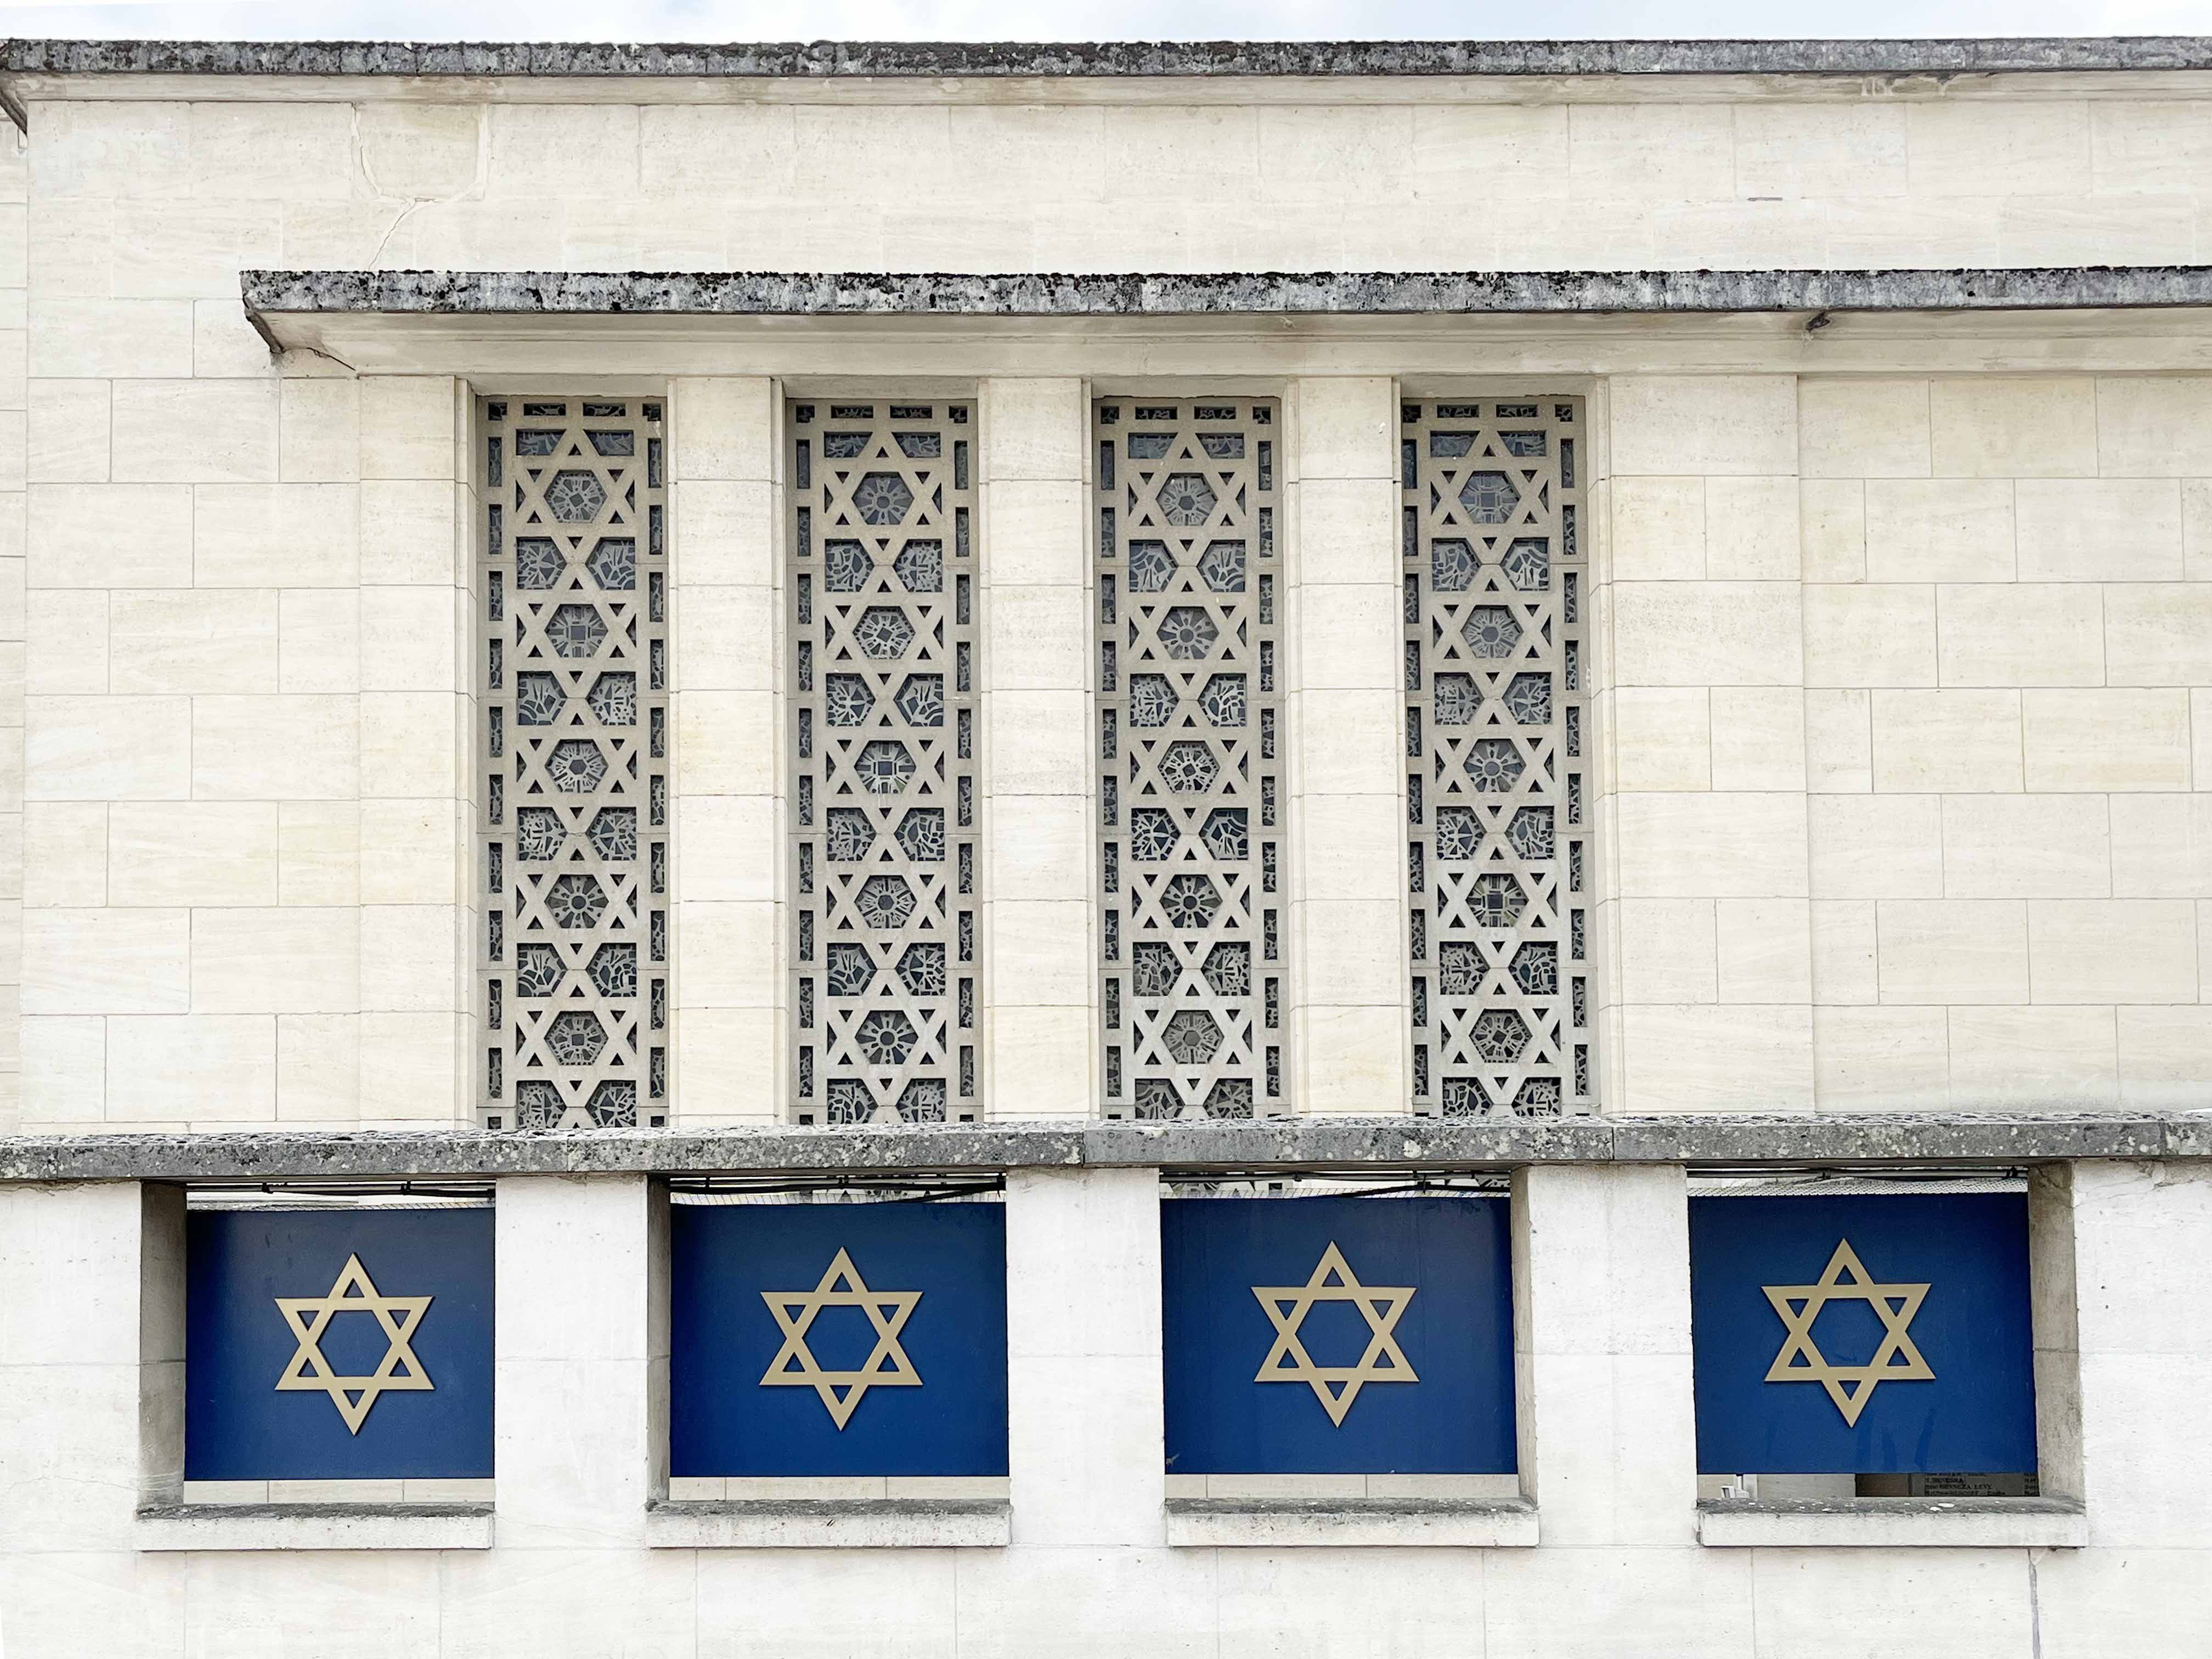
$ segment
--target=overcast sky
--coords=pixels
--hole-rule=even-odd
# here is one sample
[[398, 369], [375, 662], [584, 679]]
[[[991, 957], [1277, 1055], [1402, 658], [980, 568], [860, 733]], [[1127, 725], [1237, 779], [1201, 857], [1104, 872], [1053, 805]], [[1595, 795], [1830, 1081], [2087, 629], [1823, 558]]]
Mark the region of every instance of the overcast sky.
[[220, 3], [109, 4], [0, 0], [0, 33], [22, 36], [313, 39], [709, 41], [842, 39], [1052, 40], [1398, 38], [1624, 38], [1770, 36], [1906, 36], [2212, 33], [2212, 0], [1551, 0], [1542, 4], [1477, 0], [1054, 0], [1046, 6], [1014, 0], [225, 0]]

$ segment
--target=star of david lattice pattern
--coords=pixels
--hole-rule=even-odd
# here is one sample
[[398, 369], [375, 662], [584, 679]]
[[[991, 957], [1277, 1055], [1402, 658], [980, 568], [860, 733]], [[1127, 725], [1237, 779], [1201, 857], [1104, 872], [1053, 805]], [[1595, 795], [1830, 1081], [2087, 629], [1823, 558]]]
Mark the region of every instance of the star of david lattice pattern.
[[1289, 1109], [1282, 1036], [1281, 763], [1279, 749], [1280, 562], [1277, 550], [1276, 406], [1269, 400], [1108, 398], [1096, 404], [1096, 655], [1101, 797], [1103, 1109], [1109, 1117], [1249, 1117]]
[[478, 1115], [491, 1128], [654, 1125], [666, 1122], [668, 972], [668, 629], [661, 405], [646, 399], [490, 399], [482, 404], [478, 606], [481, 931], [478, 947], [486, 1026]]
[[1580, 402], [1549, 398], [1406, 404], [1401, 415], [1402, 559], [1414, 1110], [1427, 1114], [1549, 1115], [1593, 1109], [1588, 959], [1589, 847], [1585, 650], [1586, 567], [1581, 548]]
[[971, 407], [966, 404], [796, 401], [789, 406], [791, 513], [787, 587], [793, 639], [791, 854], [794, 906], [793, 1116], [805, 1124], [973, 1120], [978, 1103], [976, 1053], [980, 981], [975, 954], [976, 628]]

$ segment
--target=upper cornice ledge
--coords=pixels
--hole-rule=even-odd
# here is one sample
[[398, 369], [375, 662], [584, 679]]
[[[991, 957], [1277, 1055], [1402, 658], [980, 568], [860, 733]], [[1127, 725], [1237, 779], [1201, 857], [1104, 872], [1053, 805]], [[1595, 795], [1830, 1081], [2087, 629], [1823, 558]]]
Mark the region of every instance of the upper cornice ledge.
[[2212, 305], [2212, 266], [2162, 265], [1966, 269], [1048, 274], [343, 270], [243, 270], [240, 284], [249, 314], [586, 315], [1172, 317], [1239, 314], [1387, 315], [2010, 310], [2201, 307]]
[[604, 77], [905, 78], [1348, 76], [1570, 76], [1633, 75], [1940, 75], [2100, 70], [2180, 70], [2212, 69], [2212, 36], [2159, 36], [2017, 39], [1504, 41], [1498, 40], [1085, 43], [849, 42], [630, 45], [554, 43], [297, 42], [11, 40], [0, 46], [0, 73], [60, 76], [148, 75]]
[[1750, 1115], [1537, 1120], [1316, 1117], [1202, 1121], [1008, 1121], [981, 1124], [817, 1128], [782, 1126], [707, 1130], [323, 1132], [279, 1130], [201, 1133], [0, 1137], [0, 1182], [116, 1180], [239, 1182], [487, 1177], [526, 1174], [779, 1172], [850, 1176], [1049, 1167], [1158, 1167], [1194, 1172], [1480, 1170], [1553, 1163], [1685, 1164], [1708, 1167], [1973, 1165], [2002, 1167], [2057, 1158], [2212, 1158], [2212, 1112], [2208, 1113]]

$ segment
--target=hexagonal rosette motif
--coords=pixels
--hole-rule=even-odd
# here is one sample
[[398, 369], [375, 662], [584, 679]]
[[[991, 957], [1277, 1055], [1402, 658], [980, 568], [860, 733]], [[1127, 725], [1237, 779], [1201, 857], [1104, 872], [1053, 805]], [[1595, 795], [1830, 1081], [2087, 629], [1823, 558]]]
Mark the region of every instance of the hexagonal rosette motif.
[[1179, 794], [1201, 793], [1210, 788], [1218, 775], [1219, 767], [1207, 744], [1200, 742], [1187, 741], [1170, 744], [1163, 752], [1160, 765], [1161, 776], [1170, 789]]
[[887, 606], [873, 606], [865, 611], [854, 629], [854, 641], [867, 657], [879, 661], [896, 659], [905, 654], [913, 645], [916, 635], [914, 624], [903, 610]]
[[606, 1045], [607, 1031], [596, 1015], [587, 1011], [570, 1011], [557, 1014], [546, 1028], [546, 1045], [555, 1059], [564, 1066], [588, 1066], [596, 1061]]
[[609, 635], [606, 624], [597, 606], [589, 605], [571, 604], [557, 606], [548, 619], [546, 629], [549, 642], [558, 657], [569, 659], [588, 659], [596, 653]]
[[857, 915], [869, 928], [888, 932], [903, 927], [915, 914], [918, 904], [912, 888], [903, 878], [890, 875], [872, 876], [861, 884], [855, 908]]
[[1168, 659], [1181, 661], [1205, 659], [1220, 638], [1219, 629], [1210, 612], [1200, 606], [1177, 606], [1167, 611], [1159, 625], [1160, 645]]
[[599, 515], [607, 499], [605, 488], [592, 472], [568, 470], [558, 472], [545, 490], [545, 501], [554, 518], [564, 524], [586, 524]]
[[1223, 1033], [1212, 1016], [1201, 1009], [1182, 1009], [1171, 1015], [1162, 1030], [1161, 1042], [1173, 1061], [1186, 1066], [1203, 1065], [1211, 1060], [1222, 1045]]
[[1177, 472], [1168, 477], [1160, 486], [1159, 499], [1161, 515], [1167, 524], [1184, 527], [1204, 525], [1218, 502], [1213, 488], [1202, 475], [1188, 472]]
[[1522, 637], [1522, 629], [1510, 610], [1503, 606], [1484, 605], [1470, 609], [1461, 628], [1470, 654], [1483, 659], [1500, 659], [1510, 656]]
[[585, 933], [597, 927], [610, 902], [605, 889], [593, 876], [572, 872], [556, 878], [546, 890], [546, 907], [556, 923], [565, 929]]
[[1507, 1064], [1519, 1059], [1528, 1045], [1529, 1032], [1526, 1021], [1516, 1012], [1504, 1009], [1489, 1009], [1478, 1015], [1472, 1030], [1474, 1046], [1483, 1060], [1493, 1064]]
[[913, 755], [903, 743], [881, 738], [866, 744], [860, 749], [854, 761], [854, 771], [863, 788], [871, 794], [890, 795], [900, 793], [917, 770]]
[[894, 526], [904, 520], [914, 504], [914, 494], [902, 479], [894, 473], [872, 472], [864, 476], [854, 491], [854, 505], [863, 524], [877, 526]]
[[605, 752], [596, 742], [584, 739], [566, 739], [551, 746], [545, 766], [555, 787], [564, 793], [581, 795], [593, 793], [608, 775], [608, 766]]
[[1503, 524], [1510, 518], [1519, 501], [1519, 492], [1506, 474], [1495, 471], [1476, 471], [1469, 474], [1462, 488], [1459, 498], [1472, 521], [1478, 524]]

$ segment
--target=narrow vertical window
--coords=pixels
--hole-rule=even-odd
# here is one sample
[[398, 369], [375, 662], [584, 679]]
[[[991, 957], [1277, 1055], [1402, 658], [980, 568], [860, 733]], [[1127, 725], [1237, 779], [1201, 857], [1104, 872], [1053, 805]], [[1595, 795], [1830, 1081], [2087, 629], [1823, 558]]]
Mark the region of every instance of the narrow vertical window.
[[478, 583], [479, 942], [486, 1036], [478, 1081], [482, 1121], [496, 1128], [649, 1125], [666, 1122], [668, 974], [667, 606], [661, 405], [640, 399], [509, 398], [483, 403]]
[[973, 1119], [977, 1109], [976, 639], [971, 405], [964, 404], [808, 400], [791, 404], [787, 601], [791, 627], [793, 978], [793, 1113], [799, 1122], [843, 1124]]
[[1096, 661], [1101, 802], [1103, 1107], [1108, 1116], [1246, 1117], [1286, 1109], [1281, 830], [1280, 610], [1275, 404], [1265, 400], [1108, 398], [1095, 406]]
[[1590, 1106], [1588, 968], [1589, 852], [1585, 653], [1586, 573], [1580, 546], [1580, 401], [1551, 398], [1406, 404], [1401, 434], [1403, 593], [1414, 1109], [1446, 1115], [1552, 1115]]

